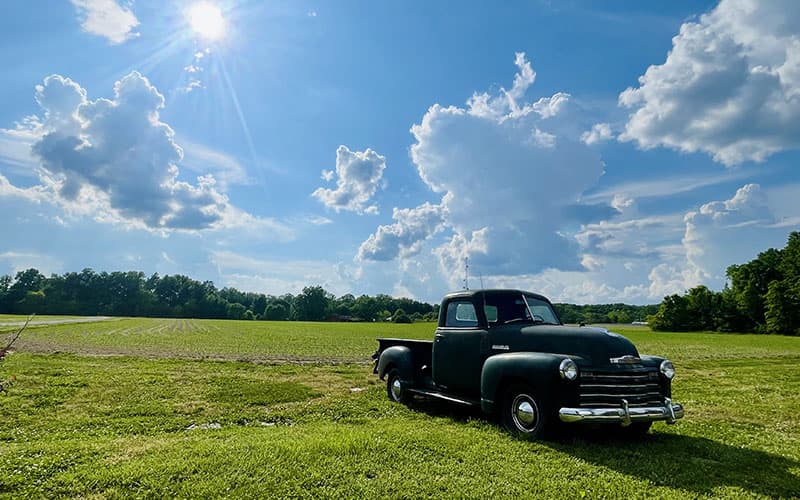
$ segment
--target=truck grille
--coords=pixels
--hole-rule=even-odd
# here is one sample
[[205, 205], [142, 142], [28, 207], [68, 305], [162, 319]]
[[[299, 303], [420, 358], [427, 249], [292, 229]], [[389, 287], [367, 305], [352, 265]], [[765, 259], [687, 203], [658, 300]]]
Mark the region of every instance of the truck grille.
[[620, 407], [624, 398], [630, 406], [645, 406], [663, 403], [664, 399], [660, 390], [658, 374], [657, 370], [636, 370], [632, 371], [601, 372], [595, 371], [581, 372], [579, 387], [579, 405], [590, 407]]

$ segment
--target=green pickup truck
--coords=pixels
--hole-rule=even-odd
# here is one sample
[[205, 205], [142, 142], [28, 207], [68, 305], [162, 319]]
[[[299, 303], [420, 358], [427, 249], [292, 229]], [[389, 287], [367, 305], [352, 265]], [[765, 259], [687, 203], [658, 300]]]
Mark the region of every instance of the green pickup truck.
[[654, 421], [673, 423], [684, 415], [683, 407], [671, 401], [671, 384], [675, 371], [671, 361], [660, 357], [641, 355], [627, 338], [600, 328], [564, 326], [548, 299], [538, 294], [516, 290], [475, 290], [449, 294], [443, 299], [434, 341], [380, 338], [378, 351], [373, 355], [375, 372], [387, 385], [387, 395], [392, 401], [408, 404], [416, 394], [460, 404], [479, 407], [487, 414], [496, 414], [511, 433], [534, 440], [554, 422], [605, 424], [624, 427], [631, 433], [646, 433]]

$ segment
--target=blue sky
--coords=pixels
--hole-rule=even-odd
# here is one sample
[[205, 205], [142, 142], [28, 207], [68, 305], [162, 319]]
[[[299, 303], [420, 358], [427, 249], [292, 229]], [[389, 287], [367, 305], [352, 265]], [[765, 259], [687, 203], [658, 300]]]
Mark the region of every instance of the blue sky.
[[789, 232], [800, 228], [800, 174], [800, 8], [794, 1], [626, 2], [368, 2], [145, 1], [85, 0], [43, 2], [10, 0], [0, 21], [0, 55], [7, 69], [0, 74], [0, 212], [0, 274], [34, 266], [47, 273], [93, 269], [177, 273], [247, 290], [281, 295], [317, 283], [336, 294], [387, 293], [436, 302], [444, 292], [462, 287], [464, 259], [470, 259], [471, 286], [511, 286], [539, 291], [558, 301], [651, 303], [700, 283], [721, 289], [727, 265], [748, 261], [764, 248], [783, 245]]

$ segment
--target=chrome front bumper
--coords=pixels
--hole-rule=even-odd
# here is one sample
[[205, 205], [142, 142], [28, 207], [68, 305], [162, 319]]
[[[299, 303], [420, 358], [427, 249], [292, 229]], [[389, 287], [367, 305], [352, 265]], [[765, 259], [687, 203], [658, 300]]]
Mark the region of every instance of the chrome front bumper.
[[669, 398], [665, 398], [664, 406], [629, 407], [626, 400], [622, 399], [622, 406], [618, 408], [591, 408], [587, 407], [573, 408], [560, 408], [559, 417], [561, 421], [569, 423], [619, 423], [625, 426], [635, 422], [664, 421], [669, 424], [675, 423], [677, 419], [683, 418], [684, 412], [682, 405], [672, 402]]

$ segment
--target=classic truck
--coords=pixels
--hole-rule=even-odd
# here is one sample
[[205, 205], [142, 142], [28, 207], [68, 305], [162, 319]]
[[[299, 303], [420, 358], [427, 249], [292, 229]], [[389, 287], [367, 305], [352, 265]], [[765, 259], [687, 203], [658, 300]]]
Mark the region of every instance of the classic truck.
[[640, 354], [627, 338], [600, 328], [565, 326], [561, 321], [549, 300], [539, 294], [516, 290], [473, 290], [448, 294], [443, 299], [434, 341], [380, 338], [378, 351], [373, 355], [375, 373], [386, 382], [387, 395], [392, 401], [409, 404], [416, 395], [438, 398], [449, 402], [479, 407], [484, 413], [497, 415], [508, 432], [533, 440], [558, 422], [604, 424], [627, 428], [627, 432], [645, 434], [655, 420], [673, 423], [684, 415], [683, 406], [671, 401], [671, 382], [675, 374], [673, 364], [665, 358]]

